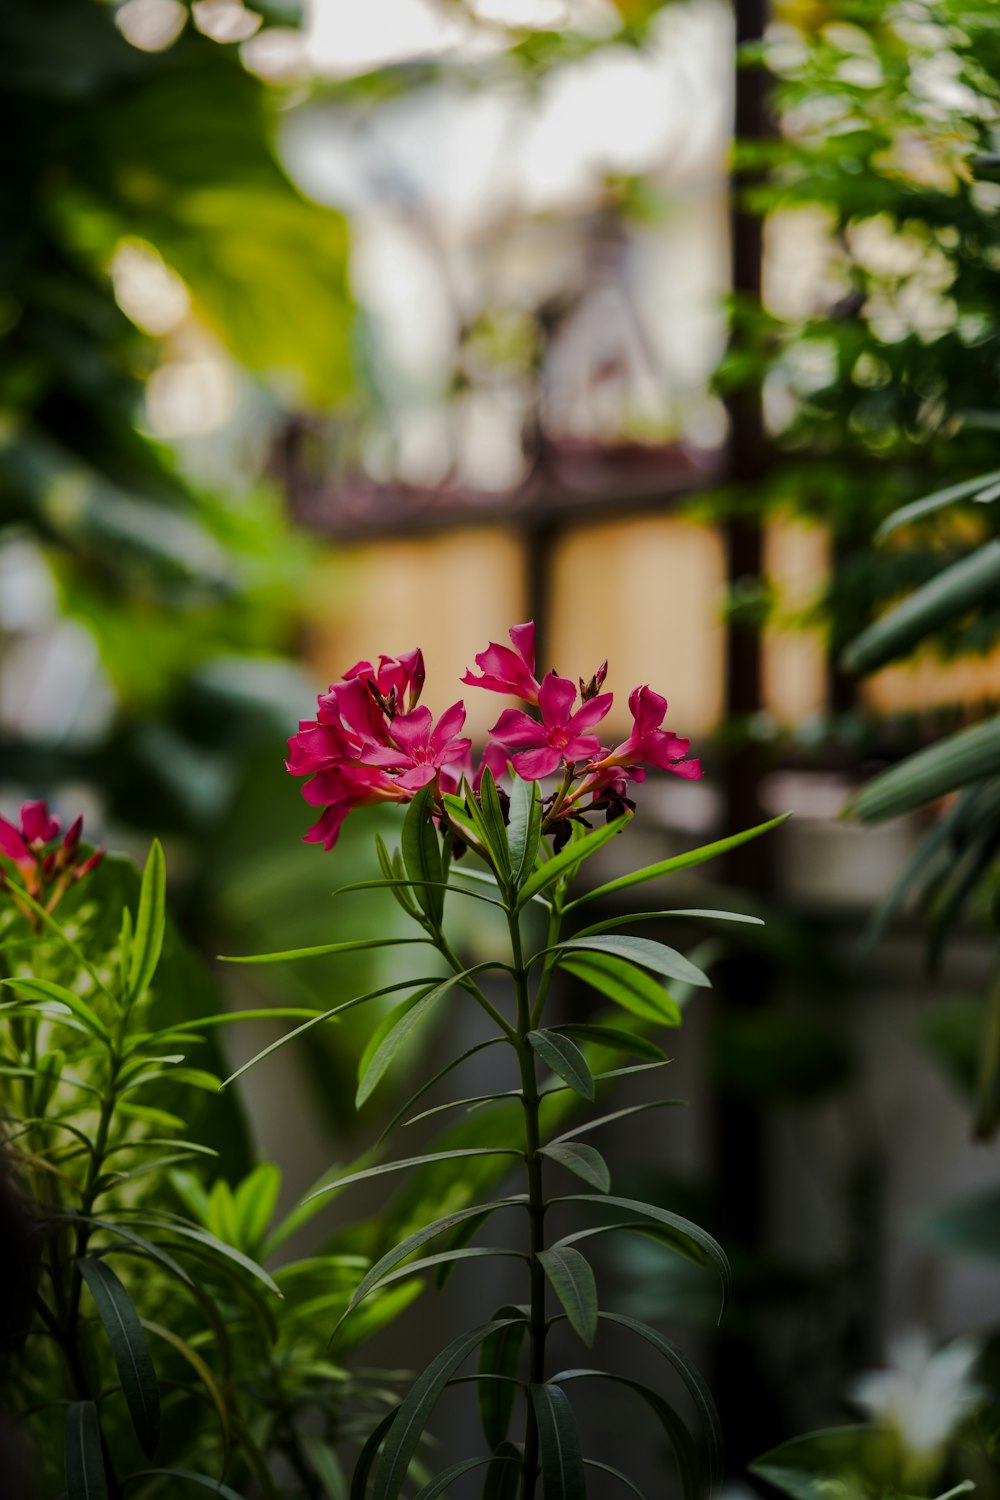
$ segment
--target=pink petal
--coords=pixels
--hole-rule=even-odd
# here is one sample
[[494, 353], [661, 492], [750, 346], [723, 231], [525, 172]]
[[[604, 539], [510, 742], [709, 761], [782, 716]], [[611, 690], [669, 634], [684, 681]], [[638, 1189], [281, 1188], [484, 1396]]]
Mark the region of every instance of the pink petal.
[[422, 652], [418, 647], [413, 650], [401, 654], [399, 660], [404, 670], [409, 688], [409, 708], [414, 707], [419, 699], [424, 685], [425, 677], [425, 668]]
[[646, 733], [662, 724], [668, 705], [666, 699], [646, 685], [635, 687], [629, 698], [629, 707], [640, 733]]
[[546, 744], [537, 748], [524, 751], [514, 756], [514, 763], [519, 776], [525, 780], [538, 780], [554, 772], [563, 760], [562, 751]]
[[0, 816], [0, 853], [17, 862], [34, 863], [33, 858], [17, 828], [5, 819]]
[[674, 773], [687, 779], [697, 779], [703, 776], [703, 772], [699, 759], [694, 759], [670, 764], [666, 768]]
[[404, 750], [409, 759], [416, 751], [427, 751], [432, 723], [431, 711], [425, 707], [419, 707], [406, 714], [399, 714], [392, 720], [390, 732], [392, 740]]
[[592, 735], [585, 735], [570, 739], [563, 748], [562, 754], [566, 761], [576, 763], [593, 757], [601, 749], [599, 737]]
[[607, 693], [595, 697], [582, 705], [569, 721], [567, 728], [572, 733], [580, 733], [590, 729], [603, 720], [609, 712], [613, 702], [613, 693]]
[[57, 835], [61, 826], [59, 820], [49, 816], [45, 801], [27, 801], [20, 806], [21, 832], [28, 843], [39, 841], [46, 843]]
[[539, 691], [539, 705], [546, 728], [566, 728], [570, 714], [577, 695], [577, 687], [573, 682], [550, 671], [545, 677]]
[[458, 738], [453, 740], [434, 756], [434, 763], [440, 767], [465, 760], [471, 748], [471, 741], [466, 738]]
[[667, 731], [654, 730], [641, 737], [639, 747], [639, 759], [663, 769], [672, 769], [672, 763], [681, 759], [689, 753], [691, 741], [679, 737]]
[[527, 623], [510, 627], [508, 634], [517, 652], [521, 657], [529, 672], [534, 675], [535, 663], [535, 625], [532, 620]]
[[397, 779], [397, 786], [414, 792], [433, 781], [437, 773], [436, 766], [425, 764], [416, 766], [408, 770]]
[[491, 736], [510, 748], [527, 748], [545, 743], [545, 732], [543, 727], [523, 710], [509, 709], [503, 712], [497, 722], [490, 731]]
[[327, 808], [316, 824], [313, 825], [303, 837], [304, 842], [322, 842], [328, 850], [332, 849], [337, 840], [341, 826], [351, 808], [351, 803], [343, 802]]
[[430, 736], [429, 745], [433, 751], [441, 750], [460, 732], [465, 722], [466, 712], [464, 702], [460, 700], [443, 712]]

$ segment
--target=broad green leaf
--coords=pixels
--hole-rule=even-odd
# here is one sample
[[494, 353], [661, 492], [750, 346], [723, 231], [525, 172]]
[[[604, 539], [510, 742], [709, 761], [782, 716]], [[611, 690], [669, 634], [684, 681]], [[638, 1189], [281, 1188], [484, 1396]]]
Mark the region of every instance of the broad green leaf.
[[0, 980], [0, 984], [13, 987], [40, 998], [55, 1001], [67, 1008], [89, 1033], [105, 1043], [110, 1043], [110, 1034], [105, 1024], [91, 1008], [72, 991], [57, 983], [42, 979], [16, 977]]
[[259, 1246], [266, 1235], [277, 1205], [282, 1179], [281, 1169], [274, 1163], [264, 1161], [239, 1183], [233, 1195], [233, 1209], [238, 1243], [253, 1248]]
[[93, 1401], [70, 1402], [67, 1408], [64, 1432], [65, 1452], [64, 1458], [67, 1500], [109, 1500], [109, 1492], [103, 1456], [101, 1433], [97, 1407]]
[[158, 1444], [160, 1429], [160, 1401], [157, 1377], [141, 1322], [127, 1290], [112, 1269], [97, 1258], [84, 1258], [76, 1262], [93, 1299], [108, 1339], [135, 1434], [146, 1457], [151, 1459]]
[[714, 1491], [722, 1482], [724, 1470], [724, 1442], [721, 1421], [709, 1387], [690, 1359], [677, 1345], [643, 1323], [625, 1315], [603, 1312], [599, 1314], [601, 1321], [616, 1324], [633, 1332], [645, 1340], [665, 1358], [681, 1378], [698, 1413], [705, 1436], [708, 1461], [709, 1487]]
[[406, 1000], [380, 1024], [362, 1055], [359, 1067], [359, 1082], [355, 1101], [358, 1108], [366, 1101], [388, 1068], [396, 1054], [433, 1007], [451, 989], [482, 970], [493, 966], [488, 962], [448, 976], [444, 979], [432, 983], [428, 988]]
[[867, 823], [877, 823], [915, 809], [948, 793], [995, 774], [1000, 763], [1000, 714], [959, 732], [909, 757], [900, 764], [874, 778], [851, 801], [845, 811]]
[[562, 1371], [551, 1379], [553, 1384], [580, 1378], [601, 1378], [629, 1388], [643, 1399], [657, 1417], [673, 1449], [681, 1479], [685, 1500], [704, 1500], [705, 1488], [698, 1454], [687, 1428], [673, 1408], [658, 1393], [642, 1383], [611, 1372], [584, 1369]]
[[713, 1264], [720, 1277], [723, 1293], [720, 1317], [725, 1310], [731, 1288], [731, 1271], [728, 1260], [722, 1248], [714, 1238], [699, 1226], [690, 1221], [657, 1206], [638, 1201], [610, 1196], [574, 1195], [557, 1201], [588, 1202], [621, 1209], [626, 1212], [662, 1225], [690, 1240], [703, 1257]]
[[589, 1145], [575, 1142], [563, 1141], [541, 1147], [539, 1154], [566, 1168], [603, 1194], [609, 1192], [611, 1184], [610, 1171], [601, 1153]]
[[[517, 903], [518, 909], [534, 896], [553, 884], [563, 876], [574, 873], [583, 862], [618, 834], [630, 820], [630, 815], [625, 815], [578, 838], [574, 838], [559, 852], [532, 873], [522, 888]], [[578, 902], [574, 902], [565, 907], [567, 911]]]
[[372, 1167], [325, 1184], [310, 1195], [306, 1202], [357, 1182], [378, 1176], [446, 1160], [473, 1157], [507, 1155], [521, 1158], [524, 1153], [513, 1148], [469, 1148], [434, 1152]]
[[559, 957], [559, 967], [574, 975], [630, 1012], [660, 1025], [677, 1026], [681, 1024], [681, 1012], [675, 1001], [659, 982], [644, 970], [613, 955], [602, 953], [567, 952]]
[[401, 851], [407, 875], [412, 881], [425, 883], [414, 887], [417, 901], [435, 928], [440, 928], [444, 907], [444, 872], [442, 863], [440, 837], [431, 815], [433, 808], [433, 791], [430, 785], [419, 790], [407, 810], [401, 833]]
[[134, 1480], [159, 1477], [165, 1477], [181, 1480], [207, 1490], [218, 1496], [220, 1500], [244, 1500], [237, 1492], [217, 1478], [194, 1471], [180, 1468], [151, 1468], [128, 1475], [124, 1483]]
[[794, 1500], [828, 1500], [832, 1479], [848, 1494], [874, 1499], [903, 1488], [903, 1457], [897, 1435], [891, 1429], [863, 1424], [851, 1424], [834, 1428], [819, 1430], [791, 1440], [767, 1452], [748, 1465], [749, 1471]]
[[515, 773], [513, 777], [510, 807], [510, 819], [507, 832], [512, 889], [515, 895], [519, 893], [534, 868], [540, 840], [543, 810], [538, 782], [524, 780]]
[[440, 1395], [453, 1373], [498, 1325], [488, 1323], [462, 1334], [431, 1360], [414, 1382], [399, 1408], [382, 1446], [374, 1480], [374, 1500], [397, 1500], [406, 1482], [408, 1472], [427, 1423]]
[[710, 987], [711, 983], [707, 976], [682, 955], [669, 946], [645, 938], [609, 933], [594, 937], [570, 939], [541, 952], [585, 951], [604, 954], [619, 958], [668, 978], [697, 987]]
[[[486, 841], [489, 852], [502, 879], [509, 880], [512, 874], [511, 855], [508, 840], [508, 831], [494, 778], [489, 767], [485, 767], [480, 782], [478, 805], [480, 816], [478, 820]], [[470, 793], [470, 806], [474, 801], [474, 794]]]
[[267, 954], [249, 955], [218, 955], [220, 961], [241, 964], [257, 964], [287, 962], [303, 958], [323, 956], [340, 953], [363, 951], [382, 947], [430, 943], [429, 937], [399, 938], [392, 937], [345, 941]]
[[370, 1000], [405, 989], [436, 984], [437, 980], [433, 977], [397, 982], [348, 1001], [323, 1012], [309, 1014], [309, 1019], [264, 1048], [227, 1078], [220, 1087], [225, 1088], [250, 1069], [279, 1049], [305, 1033], [314, 1026], [330, 1020], [342, 1013]]
[[227, 1457], [231, 1441], [229, 1415], [226, 1399], [213, 1373], [199, 1352], [173, 1330], [153, 1321], [142, 1319], [142, 1325], [146, 1330], [170, 1344], [192, 1368], [204, 1385], [212, 1405], [218, 1415], [223, 1436], [223, 1452]]
[[719, 856], [757, 837], [784, 822], [790, 814], [786, 813], [756, 826], [699, 848], [626, 874], [583, 894], [565, 907], [566, 912], [595, 899], [601, 899], [616, 892], [696, 865]]
[[583, 1460], [585, 1468], [590, 1468], [610, 1475], [618, 1481], [641, 1500], [646, 1500], [645, 1495], [631, 1479], [619, 1470], [610, 1465], [594, 1460], [586, 1458]]
[[553, 1032], [610, 1049], [658, 1061], [670, 1061], [662, 1049], [646, 1038], [625, 1030], [594, 1023], [569, 1023], [550, 1028]]
[[582, 1052], [570, 1039], [556, 1032], [543, 1030], [535, 1030], [527, 1033], [527, 1040], [544, 1063], [560, 1078], [584, 1098], [593, 1101], [596, 1093], [594, 1078]]
[[896, 510], [881, 524], [876, 533], [876, 540], [882, 540], [897, 530], [954, 503], [981, 494], [1000, 481], [1000, 469], [946, 487], [918, 499]]
[[752, 915], [713, 909], [697, 909], [691, 908], [631, 913], [611, 918], [580, 930], [573, 935], [577, 938], [584, 938], [610, 931], [625, 925], [676, 917], [686, 917], [698, 919], [708, 919], [752, 925], [764, 925], [763, 919]]
[[1000, 540], [992, 540], [945, 569], [875, 621], [851, 642], [843, 654], [843, 665], [851, 672], [865, 674], [872, 672], [908, 653], [912, 648], [951, 621], [965, 615], [980, 603], [1000, 596]]
[[583, 1255], [573, 1247], [555, 1246], [538, 1253], [537, 1257], [573, 1328], [586, 1345], [591, 1345], [596, 1337], [598, 1313], [597, 1291], [593, 1271]]
[[[504, 1326], [488, 1336], [481, 1346], [478, 1367], [479, 1373], [517, 1377], [521, 1352], [527, 1331], [528, 1308], [509, 1305], [496, 1310], [492, 1322], [503, 1322]], [[516, 1397], [516, 1385], [510, 1380], [482, 1381], [477, 1388], [480, 1418], [485, 1439], [494, 1452], [506, 1439]], [[519, 1321], [507, 1322], [510, 1317]]]
[[355, 1466], [351, 1484], [350, 1500], [364, 1500], [367, 1493], [368, 1480], [377, 1457], [379, 1449], [399, 1410], [398, 1405], [392, 1409], [377, 1423], [364, 1444]]
[[559, 1386], [550, 1384], [531, 1386], [531, 1397], [538, 1426], [540, 1458], [545, 1500], [586, 1500], [586, 1482], [578, 1427], [569, 1399]]
[[164, 936], [166, 916], [165, 894], [166, 890], [166, 871], [162, 847], [158, 839], [154, 839], [150, 847], [142, 878], [135, 929], [131, 944], [127, 994], [126, 999], [130, 1003], [141, 997], [152, 981], [159, 961]]
[[349, 1314], [388, 1273], [407, 1260], [412, 1253], [430, 1240], [474, 1216], [484, 1216], [502, 1207], [522, 1206], [528, 1202], [524, 1194], [464, 1208], [443, 1216], [416, 1230], [382, 1256], [359, 1283], [341, 1320]]

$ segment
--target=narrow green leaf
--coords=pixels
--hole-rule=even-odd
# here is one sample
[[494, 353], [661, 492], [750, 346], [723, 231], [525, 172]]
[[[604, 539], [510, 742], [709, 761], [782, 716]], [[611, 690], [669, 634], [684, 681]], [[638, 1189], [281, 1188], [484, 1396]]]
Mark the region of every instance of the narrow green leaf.
[[434, 1074], [412, 1094], [396, 1112], [383, 1129], [375, 1145], [379, 1145], [416, 1103], [440, 1081], [473, 1055], [505, 1041], [504, 1036], [494, 1036], [468, 1049], [464, 1053], [450, 1061]]
[[351, 1184], [374, 1177], [414, 1167], [431, 1164], [445, 1160], [471, 1157], [504, 1155], [522, 1157], [523, 1153], [515, 1148], [470, 1148], [429, 1153], [406, 1159], [379, 1165], [349, 1175], [324, 1185], [309, 1195], [304, 1201], [308, 1202], [330, 1192], [339, 1190]]
[[648, 911], [617, 916], [589, 926], [574, 933], [574, 937], [579, 938], [589, 937], [627, 925], [675, 917], [686, 917], [700, 919], [708, 919], [752, 925], [765, 925], [762, 919], [752, 915], [713, 909], [695, 909], [671, 909], [659, 911]]
[[415, 887], [416, 899], [434, 927], [440, 928], [444, 907], [444, 892], [440, 888], [444, 882], [440, 838], [432, 817], [434, 803], [432, 786], [425, 786], [419, 790], [407, 810], [401, 833], [401, 851], [407, 875], [412, 881], [426, 883]]
[[523, 1194], [457, 1210], [419, 1228], [387, 1252], [369, 1271], [358, 1285], [340, 1321], [349, 1314], [388, 1273], [408, 1259], [411, 1254], [422, 1245], [473, 1216], [489, 1214], [502, 1207], [513, 1206], [523, 1206], [527, 1201]]
[[587, 1202], [619, 1208], [642, 1219], [647, 1219], [663, 1225], [691, 1241], [703, 1258], [711, 1262], [719, 1274], [723, 1293], [720, 1317], [725, 1310], [731, 1288], [731, 1271], [728, 1260], [722, 1248], [714, 1238], [699, 1226], [690, 1221], [657, 1206], [638, 1201], [610, 1196], [574, 1195], [557, 1201]]
[[127, 1002], [133, 1002], [145, 992], [152, 980], [158, 964], [164, 936], [166, 916], [165, 894], [166, 890], [166, 872], [162, 847], [158, 839], [153, 839], [143, 873], [134, 935], [131, 946], [128, 976]]
[[1000, 595], [1000, 540], [996, 539], [979, 547], [941, 572], [875, 621], [851, 642], [843, 654], [843, 665], [851, 672], [865, 674], [875, 671], [909, 652], [912, 648], [951, 621], [965, 615], [978, 605]]
[[[494, 906], [502, 906], [502, 903], [479, 892], [464, 889], [455, 885], [451, 881], [436, 883], [409, 880], [404, 876], [400, 878], [391, 876], [385, 879], [375, 879], [357, 882], [337, 888], [332, 894], [336, 897], [347, 894], [380, 889], [392, 889], [395, 893], [434, 885], [434, 887], [444, 892], [451, 891]], [[465, 870], [457, 873], [466, 874]]]
[[632, 1480], [619, 1470], [607, 1464], [594, 1460], [585, 1458], [583, 1461], [586, 1468], [591, 1468], [610, 1475], [622, 1484], [641, 1500], [646, 1500], [645, 1495]]
[[408, 938], [379, 938], [345, 941], [267, 954], [249, 955], [219, 955], [219, 961], [240, 964], [257, 964], [287, 962], [303, 958], [324, 956], [334, 954], [368, 950], [382, 947], [415, 944], [425, 944], [431, 941], [428, 937]]
[[540, 1148], [539, 1154], [563, 1166], [602, 1193], [609, 1193], [611, 1184], [610, 1171], [601, 1153], [591, 1146], [575, 1142], [555, 1142]]
[[[390, 854], [380, 834], [376, 833], [375, 842], [378, 862], [386, 884], [392, 891], [394, 898], [407, 915], [414, 919], [418, 919], [418, 911], [415, 903], [410, 900], [401, 877], [405, 872], [397, 868], [394, 858]], [[334, 892], [334, 897], [352, 888], [346, 887]]]
[[221, 1087], [226, 1088], [238, 1078], [276, 1051], [302, 1035], [314, 1026], [330, 1020], [347, 1010], [381, 996], [422, 985], [431, 985], [437, 983], [436, 977], [397, 982], [348, 1001], [323, 1012], [311, 1014], [303, 1024], [286, 1033], [256, 1054], [225, 1080]]
[[210, 1491], [222, 1500], [244, 1500], [237, 1492], [217, 1478], [194, 1471], [180, 1468], [152, 1468], [138, 1471], [126, 1477], [124, 1484], [135, 1480], [159, 1477], [167, 1477], [184, 1481]]
[[[414, 1495], [414, 1500], [437, 1500], [454, 1482], [465, 1474], [485, 1465], [496, 1461], [492, 1455], [455, 1463], [427, 1483]], [[500, 1458], [500, 1462], [511, 1465], [512, 1460]], [[513, 1470], [517, 1478], [517, 1468]]]
[[679, 1107], [684, 1101], [671, 1099], [663, 1099], [623, 1108], [593, 1119], [562, 1133], [547, 1145], [546, 1149], [550, 1150], [552, 1146], [560, 1145], [583, 1134], [633, 1114], [665, 1107]]
[[225, 1397], [214, 1375], [204, 1359], [191, 1345], [173, 1330], [153, 1321], [142, 1319], [143, 1328], [171, 1345], [192, 1368], [204, 1385], [211, 1403], [219, 1418], [223, 1439], [223, 1455], [227, 1458], [231, 1442], [229, 1415]]
[[100, 1017], [74, 992], [55, 982], [27, 977], [17, 977], [0, 980], [0, 985], [11, 986], [28, 994], [44, 999], [55, 1001], [64, 1006], [83, 1025], [87, 1032], [105, 1043], [110, 1043], [110, 1033]]
[[550, 1383], [543, 1385], [531, 1385], [531, 1396], [538, 1427], [540, 1457], [545, 1500], [586, 1500], [586, 1483], [580, 1439], [575, 1416], [567, 1396], [559, 1386]]
[[594, 1078], [582, 1052], [570, 1039], [556, 1032], [543, 1030], [535, 1030], [528, 1033], [527, 1039], [532, 1047], [546, 1065], [576, 1092], [592, 1102], [596, 1094]]
[[597, 1332], [598, 1306], [596, 1284], [593, 1271], [583, 1255], [572, 1247], [556, 1246], [538, 1253], [537, 1257], [566, 1314], [570, 1324], [586, 1345], [592, 1345]]
[[820, 1500], [830, 1494], [830, 1477], [834, 1475], [847, 1493], [859, 1496], [882, 1496], [904, 1492], [901, 1445], [893, 1428], [862, 1424], [847, 1424], [840, 1427], [818, 1430], [793, 1439], [767, 1452], [748, 1465], [749, 1472], [795, 1500]]
[[512, 889], [515, 895], [521, 890], [534, 868], [540, 840], [543, 813], [538, 782], [524, 780], [514, 773], [513, 777], [510, 806], [510, 819], [507, 832]]
[[304, 1435], [300, 1440], [310, 1462], [323, 1487], [328, 1500], [347, 1500], [348, 1494], [347, 1481], [339, 1460], [333, 1448], [320, 1438]]
[[481, 1346], [478, 1367], [479, 1374], [504, 1376], [512, 1378], [482, 1381], [477, 1388], [480, 1418], [485, 1440], [494, 1451], [506, 1440], [517, 1392], [516, 1381], [521, 1353], [527, 1331], [529, 1310], [526, 1306], [506, 1305], [494, 1312], [492, 1322], [503, 1322], [504, 1326], [488, 1336]]
[[629, 1388], [643, 1399], [657, 1417], [673, 1449], [680, 1474], [685, 1500], [704, 1500], [705, 1487], [703, 1482], [702, 1469], [696, 1449], [686, 1426], [671, 1406], [658, 1393], [640, 1382], [610, 1372], [586, 1369], [574, 1369], [561, 1372], [552, 1378], [553, 1384], [580, 1378], [601, 1378]]
[[133, 930], [131, 909], [127, 905], [123, 907], [119, 939], [119, 975], [122, 994], [128, 994], [128, 978], [130, 970], [133, 938]]
[[585, 893], [565, 907], [566, 912], [595, 899], [601, 899], [620, 890], [688, 868], [717, 857], [757, 837], [784, 822], [790, 814], [786, 813], [764, 823], [699, 848], [626, 874]]
[[251, 1258], [235, 1247], [227, 1244], [208, 1232], [173, 1215], [162, 1215], [157, 1218], [145, 1218], [135, 1215], [134, 1222], [145, 1227], [163, 1227], [171, 1234], [202, 1245], [214, 1253], [238, 1266], [259, 1281], [278, 1297], [282, 1296], [280, 1289], [267, 1271]]
[[375, 1475], [374, 1500], [397, 1500], [405, 1484], [410, 1466], [431, 1413], [442, 1391], [453, 1373], [496, 1327], [495, 1323], [489, 1323], [462, 1334], [437, 1355], [416, 1379], [400, 1406], [382, 1447]]
[[[78, 1222], [84, 1222], [96, 1228], [101, 1229], [133, 1246], [158, 1264], [190, 1290], [195, 1290], [195, 1283], [184, 1268], [166, 1251], [159, 1245], [124, 1225], [109, 1220], [88, 1216], [75, 1216]], [[113, 1253], [113, 1246], [105, 1253]]]
[[681, 1378], [698, 1413], [706, 1442], [708, 1465], [709, 1487], [713, 1492], [721, 1484], [724, 1472], [724, 1442], [721, 1422], [711, 1391], [693, 1363], [679, 1346], [638, 1320], [619, 1314], [601, 1312], [599, 1316], [602, 1321], [616, 1324], [633, 1332], [650, 1344], [666, 1359]]
[[[459, 1245], [448, 1250], [410, 1261], [382, 1276], [368, 1291], [380, 1291], [389, 1286], [432, 1270], [439, 1274], [443, 1267], [449, 1269], [462, 1262], [479, 1258], [517, 1258], [523, 1260], [528, 1258], [524, 1252], [508, 1248]], [[341, 1320], [353, 1311], [353, 1307], [346, 1310]], [[478, 1221], [475, 1225], [476, 1232], [480, 1226]]]
[[610, 1049], [658, 1061], [670, 1060], [660, 1047], [646, 1038], [625, 1030], [594, 1023], [569, 1023], [550, 1028], [553, 1032]]
[[661, 975], [697, 987], [711, 987], [711, 982], [704, 973], [673, 948], [651, 940], [627, 935], [609, 933], [594, 937], [570, 939], [540, 952], [587, 951], [616, 957]]
[[[554, 883], [563, 876], [575, 873], [579, 866], [619, 833], [631, 819], [627, 814], [578, 838], [573, 838], [564, 848], [532, 873], [522, 888], [517, 903], [518, 909], [534, 896]], [[574, 902], [565, 907], [567, 911], [579, 902]]]
[[282, 1179], [281, 1169], [273, 1162], [262, 1162], [240, 1182], [233, 1195], [233, 1211], [238, 1242], [252, 1249], [260, 1245], [268, 1230], [277, 1205]]
[[948, 793], [995, 774], [1000, 761], [1000, 713], [986, 721], [968, 728], [914, 754], [898, 765], [871, 780], [852, 800], [845, 811], [867, 823], [877, 823], [915, 809]]
[[1000, 481], [1000, 469], [945, 487], [895, 510], [881, 525], [876, 532], [876, 540], [881, 541], [897, 530], [956, 502], [975, 496]]
[[65, 1453], [64, 1457], [67, 1500], [109, 1500], [107, 1477], [103, 1456], [101, 1434], [97, 1406], [93, 1401], [70, 1402], [67, 1408], [64, 1433]]
[[523, 1464], [523, 1445], [508, 1441], [499, 1444], [491, 1459], [483, 1487], [481, 1500], [516, 1500], [520, 1492]]
[[355, 1101], [358, 1108], [367, 1100], [388, 1068], [397, 1053], [429, 1012], [446, 993], [464, 980], [493, 965], [487, 962], [433, 982], [424, 990], [406, 1000], [380, 1024], [362, 1055], [359, 1067], [359, 1082]]
[[567, 952], [559, 958], [559, 967], [572, 974], [634, 1014], [660, 1025], [677, 1026], [681, 1024], [681, 1012], [675, 1001], [658, 980], [633, 964], [609, 954], [599, 953]]
[[93, 1299], [109, 1342], [136, 1437], [147, 1458], [152, 1458], [158, 1444], [160, 1429], [160, 1399], [156, 1372], [139, 1317], [126, 1288], [111, 1268], [100, 1259], [84, 1258], [77, 1261], [77, 1265]]
[[[488, 849], [501, 878], [508, 880], [512, 877], [511, 855], [508, 840], [508, 831], [494, 778], [490, 769], [485, 767], [480, 781], [479, 796], [480, 824], [485, 835]], [[475, 796], [470, 792], [470, 805]]]
[[398, 1414], [398, 1404], [380, 1420], [370, 1434], [363, 1446], [353, 1473], [349, 1500], [365, 1500], [368, 1486], [368, 1480], [377, 1457], [380, 1446]]

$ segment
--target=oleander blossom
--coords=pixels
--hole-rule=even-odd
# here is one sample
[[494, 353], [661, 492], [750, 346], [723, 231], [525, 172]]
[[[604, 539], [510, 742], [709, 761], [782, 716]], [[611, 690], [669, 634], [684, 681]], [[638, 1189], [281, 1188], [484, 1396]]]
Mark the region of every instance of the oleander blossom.
[[83, 816], [76, 817], [60, 841], [61, 821], [50, 814], [45, 801], [26, 801], [20, 806], [19, 826], [0, 816], [0, 855], [13, 864], [18, 879], [9, 881], [6, 871], [0, 868], [0, 890], [7, 888], [13, 900], [34, 924], [35, 914], [17, 899], [19, 888], [51, 912], [70, 885], [90, 874], [103, 859], [105, 851], [97, 848], [86, 855], [81, 847]]
[[[609, 748], [598, 733], [614, 702], [612, 692], [602, 692], [608, 665], [606, 661], [587, 679], [573, 681], [551, 670], [539, 681], [536, 675], [534, 623], [529, 621], [509, 628], [510, 647], [493, 642], [474, 658], [480, 674], [466, 671], [462, 683], [518, 698], [529, 707], [505, 708], [490, 731], [478, 768], [473, 765], [470, 740], [464, 736], [465, 703], [457, 700], [435, 720], [430, 710], [418, 704], [426, 676], [421, 650], [358, 662], [317, 698], [317, 718], [300, 722], [298, 732], [290, 738], [286, 769], [294, 776], [307, 778], [301, 792], [306, 802], [322, 811], [304, 838], [333, 849], [346, 816], [357, 807], [384, 802], [409, 802], [424, 788], [432, 789], [432, 816], [452, 833], [459, 849], [469, 830], [455, 822], [445, 800], [449, 792], [479, 798], [486, 771], [499, 783], [511, 767], [523, 781], [558, 780], [558, 786], [542, 798], [543, 826], [557, 850], [570, 836], [575, 822], [589, 828], [588, 814], [603, 813], [609, 821], [635, 808], [628, 790], [644, 780], [648, 766], [692, 780], [703, 775], [699, 760], [690, 757], [690, 742], [663, 727], [668, 701], [646, 683], [633, 689], [628, 700], [633, 722], [627, 738]], [[506, 793], [500, 788], [501, 807], [506, 805]]]

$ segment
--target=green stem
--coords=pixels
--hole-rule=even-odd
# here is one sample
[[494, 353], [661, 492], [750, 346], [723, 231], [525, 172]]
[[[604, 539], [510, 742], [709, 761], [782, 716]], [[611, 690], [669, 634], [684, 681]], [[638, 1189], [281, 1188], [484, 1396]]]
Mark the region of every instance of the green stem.
[[[513, 910], [508, 910], [508, 925], [513, 955], [517, 1006], [517, 1018], [515, 1047], [520, 1073], [527, 1177], [530, 1257], [529, 1377], [531, 1384], [542, 1384], [545, 1377], [545, 1342], [546, 1338], [545, 1277], [539, 1254], [545, 1248], [544, 1225], [546, 1206], [540, 1153], [539, 1096], [535, 1054], [527, 1037], [533, 1026], [532, 1008], [528, 986], [528, 973], [524, 960], [518, 917]], [[534, 1500], [539, 1466], [539, 1437], [533, 1402], [529, 1400], [527, 1405], [522, 1476], [521, 1500]]]
[[[516, 1033], [498, 1009], [493, 1005], [477, 983], [470, 976], [460, 980], [460, 985], [469, 993], [500, 1028], [509, 1041], [515, 1042]], [[433, 939], [438, 949], [456, 974], [463, 973], [464, 967], [452, 949], [442, 931], [438, 930]]]

